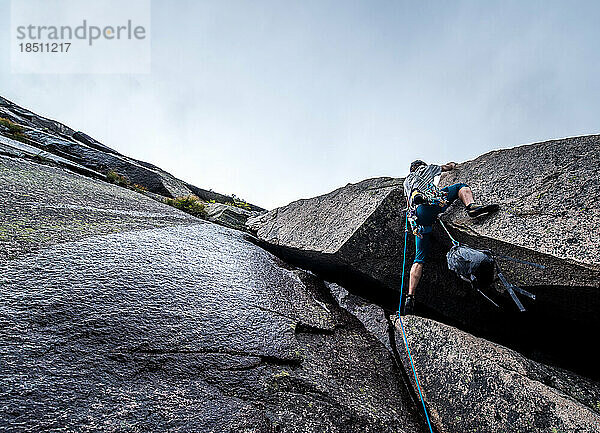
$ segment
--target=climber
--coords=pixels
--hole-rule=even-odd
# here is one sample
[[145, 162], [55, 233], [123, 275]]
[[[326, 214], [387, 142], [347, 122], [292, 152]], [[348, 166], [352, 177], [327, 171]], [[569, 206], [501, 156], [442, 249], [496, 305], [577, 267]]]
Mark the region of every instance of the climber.
[[457, 165], [454, 161], [443, 165], [429, 165], [419, 159], [410, 164], [410, 173], [404, 181], [404, 189], [408, 207], [407, 216], [412, 231], [415, 236], [415, 259], [410, 271], [409, 288], [405, 301], [403, 314], [412, 314], [414, 307], [414, 293], [422, 275], [423, 267], [429, 248], [432, 226], [439, 214], [443, 213], [458, 197], [465, 204], [467, 216], [475, 217], [496, 211], [499, 206], [495, 204], [489, 205], [475, 204], [470, 187], [464, 183], [459, 183], [439, 189], [434, 182], [435, 177], [444, 172], [453, 170]]

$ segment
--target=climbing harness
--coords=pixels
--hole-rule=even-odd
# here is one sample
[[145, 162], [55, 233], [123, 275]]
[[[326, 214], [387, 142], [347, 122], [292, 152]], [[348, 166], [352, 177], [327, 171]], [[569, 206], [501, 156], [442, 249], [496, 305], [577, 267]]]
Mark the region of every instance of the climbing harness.
[[[462, 245], [451, 235], [443, 221], [438, 218], [438, 220], [452, 242], [453, 246], [447, 254], [448, 267], [456, 273], [462, 279], [470, 283], [471, 287], [473, 288], [497, 308], [501, 307], [482, 291], [479, 287], [491, 285], [491, 281], [482, 282], [486, 279], [481, 277], [485, 272], [493, 274], [495, 268], [498, 278], [521, 313], [527, 311], [516, 294], [516, 292], [533, 300], [537, 299], [535, 295], [509, 282], [505, 277], [496, 259], [504, 259], [533, 266], [542, 269], [546, 268], [542, 265], [502, 255], [495, 255], [491, 250], [481, 250]], [[476, 272], [482, 266], [480, 278], [477, 279]]]
[[400, 312], [402, 304], [405, 271], [408, 237], [408, 214], [406, 213], [405, 235], [404, 240], [404, 248], [402, 268], [402, 279], [400, 291], [400, 301], [397, 315], [400, 325], [404, 343], [411, 366], [417, 389], [419, 394], [430, 433], [433, 433], [432, 427], [430, 421], [423, 397], [421, 390], [420, 383], [415, 369], [414, 364], [408, 343]]
[[[408, 204], [412, 207], [412, 206], [420, 204], [435, 204], [443, 207], [447, 202], [447, 194], [435, 185], [434, 181], [428, 181], [416, 172], [411, 173], [415, 180], [415, 184]], [[417, 198], [417, 202], [413, 201]]]
[[413, 234], [418, 235], [423, 233], [416, 222], [417, 219], [416, 210], [419, 205], [439, 206], [441, 209], [448, 204], [447, 198], [448, 194], [437, 187], [434, 182], [428, 181], [416, 172], [410, 173], [414, 178], [414, 183], [412, 192], [408, 198], [407, 196], [407, 217], [412, 229]]

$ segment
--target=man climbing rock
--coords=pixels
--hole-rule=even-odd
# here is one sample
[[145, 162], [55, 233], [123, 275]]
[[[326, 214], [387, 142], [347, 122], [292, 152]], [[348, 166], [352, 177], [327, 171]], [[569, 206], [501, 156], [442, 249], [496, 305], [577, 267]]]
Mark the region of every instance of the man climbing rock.
[[414, 262], [411, 268], [408, 293], [405, 300], [403, 314], [412, 314], [414, 307], [414, 293], [422, 275], [423, 267], [430, 245], [431, 239], [432, 226], [439, 214], [443, 213], [458, 197], [464, 203], [468, 216], [475, 217], [498, 210], [498, 204], [482, 205], [474, 203], [473, 194], [469, 186], [464, 183], [459, 183], [439, 189], [434, 182], [435, 177], [446, 171], [451, 171], [457, 166], [453, 161], [443, 165], [429, 165], [419, 159], [410, 164], [410, 173], [404, 181], [404, 191], [408, 203], [407, 217], [414, 235], [416, 248]]

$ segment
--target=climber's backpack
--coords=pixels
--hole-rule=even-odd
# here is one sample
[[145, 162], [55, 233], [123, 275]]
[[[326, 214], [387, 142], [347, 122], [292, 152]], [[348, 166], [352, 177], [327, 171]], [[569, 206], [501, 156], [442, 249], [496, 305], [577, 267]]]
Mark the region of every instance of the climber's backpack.
[[465, 245], [453, 246], [447, 254], [447, 260], [449, 269], [454, 271], [460, 277], [464, 280], [472, 284], [476, 287], [487, 287], [493, 282], [494, 276], [494, 267], [495, 261], [490, 251], [475, 249]]
[[[447, 254], [448, 268], [453, 271], [462, 279], [470, 283], [472, 287], [494, 305], [499, 308], [499, 306], [481, 290], [489, 287], [493, 284], [496, 270], [498, 277], [521, 312], [526, 310], [515, 293], [516, 292], [535, 300], [535, 296], [527, 291], [508, 282], [502, 273], [500, 268], [497, 263], [494, 255], [491, 251], [475, 249], [465, 245], [455, 244]], [[504, 256], [498, 256], [509, 260], [531, 265], [542, 268], [543, 266]]]

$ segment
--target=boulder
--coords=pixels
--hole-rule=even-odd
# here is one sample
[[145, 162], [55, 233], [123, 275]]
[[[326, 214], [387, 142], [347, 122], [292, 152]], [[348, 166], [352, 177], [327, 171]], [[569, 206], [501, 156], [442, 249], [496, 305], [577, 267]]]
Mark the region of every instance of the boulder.
[[257, 213], [234, 206], [218, 203], [206, 203], [206, 219], [212, 222], [231, 228], [239, 230], [246, 230], [246, 220]]
[[422, 432], [422, 425], [389, 352], [357, 319], [338, 306], [321, 280], [308, 272], [293, 269], [246, 239], [246, 234], [193, 218], [136, 192], [64, 171], [59, 168], [1, 157], [0, 190], [9, 192], [8, 200], [0, 202], [3, 228], [18, 227], [0, 243], [2, 251], [14, 242], [20, 249], [14, 254], [0, 254], [0, 431], [178, 431], [201, 432]]
[[307, 266], [329, 279], [342, 285], [350, 285], [356, 288], [362, 287], [376, 295], [377, 290], [399, 288], [404, 230], [402, 179], [390, 178], [373, 178], [354, 184], [349, 184], [330, 193], [313, 198], [299, 200], [248, 220], [247, 225], [256, 234], [261, 245], [291, 262]]
[[[432, 320], [413, 316], [404, 317], [404, 326], [411, 353], [432, 423], [439, 432], [519, 432], [600, 432], [600, 384], [560, 369], [554, 368], [529, 360], [516, 352]], [[396, 346], [407, 371], [412, 371], [399, 324], [395, 315], [396, 325]], [[414, 387], [414, 376], [410, 376]]]
[[[501, 210], [494, 217], [474, 220], [464, 218], [457, 206], [447, 213], [446, 220], [465, 233], [501, 241], [507, 241], [512, 245], [573, 262], [583, 267], [597, 269], [600, 264], [600, 244], [598, 236], [598, 226], [600, 222], [600, 206], [596, 198], [600, 195], [600, 184], [595, 181], [600, 161], [600, 134], [549, 141], [489, 152], [473, 160], [458, 165], [457, 169], [443, 174], [440, 181], [440, 187], [459, 182], [466, 182], [472, 187], [478, 200], [487, 203], [501, 203]], [[563, 275], [562, 279], [579, 281], [576, 275]]]

